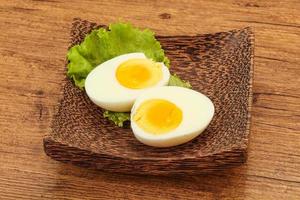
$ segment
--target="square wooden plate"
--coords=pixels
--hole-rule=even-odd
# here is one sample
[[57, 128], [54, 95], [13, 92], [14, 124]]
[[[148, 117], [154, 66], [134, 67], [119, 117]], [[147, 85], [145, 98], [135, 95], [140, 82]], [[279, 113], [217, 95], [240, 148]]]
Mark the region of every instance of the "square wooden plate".
[[[240, 30], [192, 36], [157, 36], [171, 62], [171, 71], [190, 82], [195, 90], [200, 91], [210, 97], [214, 103], [216, 111], [213, 119], [210, 125], [202, 134], [192, 141], [182, 145], [170, 148], [155, 148], [143, 145], [135, 139], [130, 129], [124, 129], [116, 126], [102, 116], [103, 111], [92, 103], [83, 91], [75, 87], [69, 79], [64, 80], [63, 94], [52, 123], [52, 132], [44, 138], [44, 147], [46, 154], [56, 160], [73, 163], [80, 166], [114, 172], [138, 174], [171, 174], [188, 173], [192, 174], [209, 172], [223, 169], [241, 164], [246, 160], [250, 121], [250, 112], [252, 100], [252, 88], [254, 38], [250, 28]], [[74, 20], [71, 32], [71, 46], [80, 43], [86, 34], [99, 25], [78, 18]]]

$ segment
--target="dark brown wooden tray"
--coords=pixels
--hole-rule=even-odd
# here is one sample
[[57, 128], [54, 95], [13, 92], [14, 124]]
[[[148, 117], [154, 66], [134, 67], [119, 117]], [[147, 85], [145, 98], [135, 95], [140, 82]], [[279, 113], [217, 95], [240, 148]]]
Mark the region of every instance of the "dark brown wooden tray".
[[[70, 80], [64, 79], [63, 95], [52, 123], [52, 132], [44, 138], [44, 147], [46, 154], [56, 160], [75, 164], [80, 166], [114, 172], [137, 174], [173, 174], [188, 173], [193, 174], [210, 172], [227, 168], [241, 164], [246, 160], [250, 121], [250, 113], [252, 101], [252, 88], [254, 39], [251, 29], [246, 28], [239, 30], [193, 36], [157, 36], [171, 62], [171, 70], [184, 79], [190, 81], [194, 89], [200, 91], [210, 97], [214, 103], [216, 111], [213, 120], [205, 132], [191, 142], [173, 148], [155, 148], [143, 145], [135, 139], [130, 129], [118, 128], [109, 121], [102, 117], [102, 110], [93, 104], [88, 98], [84, 92], [75, 87]], [[80, 43], [88, 32], [98, 25], [79, 19], [74, 19], [71, 34], [71, 46]]]

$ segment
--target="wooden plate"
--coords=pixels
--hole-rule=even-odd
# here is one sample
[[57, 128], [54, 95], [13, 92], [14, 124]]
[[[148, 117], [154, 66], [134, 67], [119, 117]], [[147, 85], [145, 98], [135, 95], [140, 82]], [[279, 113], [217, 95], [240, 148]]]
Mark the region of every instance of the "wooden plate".
[[[252, 98], [253, 52], [254, 46], [253, 34], [249, 28], [239, 30], [192, 36], [157, 36], [171, 62], [171, 71], [190, 82], [195, 90], [200, 91], [210, 97], [214, 103], [216, 111], [213, 120], [205, 132], [191, 142], [173, 148], [155, 148], [143, 145], [135, 139], [130, 129], [125, 129], [117, 127], [102, 117], [102, 110], [93, 104], [88, 98], [84, 92], [75, 87], [71, 81], [66, 79], [63, 84], [63, 95], [57, 110], [57, 114], [53, 117], [52, 132], [44, 138], [44, 147], [46, 154], [56, 160], [73, 163], [80, 166], [114, 172], [138, 174], [155, 174], [204, 173], [223, 169], [241, 164], [246, 160], [250, 121], [250, 113]], [[79, 19], [74, 19], [71, 34], [71, 46], [80, 43], [88, 32], [97, 27], [97, 24]]]

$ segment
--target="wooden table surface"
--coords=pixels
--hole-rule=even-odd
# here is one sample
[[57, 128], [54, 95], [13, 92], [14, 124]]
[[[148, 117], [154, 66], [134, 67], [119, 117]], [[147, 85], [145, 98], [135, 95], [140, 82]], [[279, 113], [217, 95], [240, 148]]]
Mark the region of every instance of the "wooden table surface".
[[[300, 5], [299, 0], [274, 2], [264, 1], [208, 1], [204, 0], [178, 1], [122, 1], [108, 0], [94, 1], [22, 0], [0, 0], [0, 7], [0, 141], [0, 199], [156, 199], [300, 199], [300, 19], [299, 15]], [[222, 31], [249, 26], [253, 27], [255, 34], [255, 46], [254, 99], [252, 115], [252, 122], [248, 160], [246, 164], [231, 170], [209, 175], [169, 177], [134, 176], [104, 173], [85, 169], [57, 162], [46, 156], [43, 150], [42, 141], [43, 136], [50, 132], [50, 125], [54, 109], [60, 96], [59, 90], [61, 81], [65, 75], [64, 63], [69, 41], [69, 31], [73, 16], [105, 24], [121, 19], [127, 20], [140, 27], [147, 27], [162, 35], [172, 35], [206, 33]]]

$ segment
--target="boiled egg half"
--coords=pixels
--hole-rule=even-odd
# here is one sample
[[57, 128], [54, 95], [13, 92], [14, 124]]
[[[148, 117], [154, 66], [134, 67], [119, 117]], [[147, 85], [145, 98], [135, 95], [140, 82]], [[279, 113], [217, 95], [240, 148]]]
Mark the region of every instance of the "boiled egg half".
[[173, 86], [163, 86], [146, 91], [136, 99], [131, 111], [131, 127], [136, 138], [141, 142], [147, 145], [158, 147], [169, 147], [185, 143], [198, 136], [208, 126], [214, 115], [214, 106], [211, 100], [203, 94], [193, 90], [185, 88]]
[[92, 70], [88, 75], [85, 82], [85, 89], [88, 96], [95, 104], [105, 109], [112, 111], [123, 112], [130, 111], [135, 100], [140, 94], [151, 88], [167, 85], [170, 77], [169, 69], [161, 62], [154, 62], [153, 60], [149, 59], [142, 53], [130, 53], [122, 55], [116, 57], [101, 64]]

